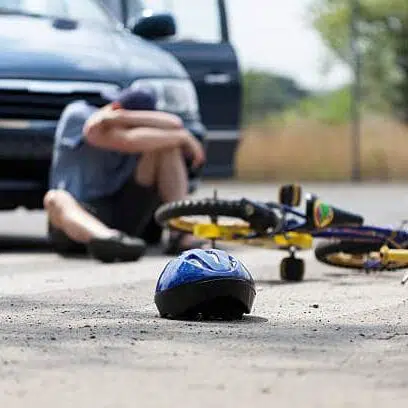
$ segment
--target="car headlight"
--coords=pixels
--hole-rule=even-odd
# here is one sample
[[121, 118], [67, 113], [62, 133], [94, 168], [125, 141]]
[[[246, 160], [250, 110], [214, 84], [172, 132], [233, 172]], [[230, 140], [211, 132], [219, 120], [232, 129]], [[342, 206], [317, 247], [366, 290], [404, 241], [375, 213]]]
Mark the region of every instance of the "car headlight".
[[195, 118], [199, 116], [199, 104], [195, 88], [191, 80], [185, 79], [142, 79], [134, 81], [131, 85], [131, 88], [138, 89], [138, 88], [149, 89], [154, 92], [157, 99], [156, 109], [159, 110], [184, 116]]

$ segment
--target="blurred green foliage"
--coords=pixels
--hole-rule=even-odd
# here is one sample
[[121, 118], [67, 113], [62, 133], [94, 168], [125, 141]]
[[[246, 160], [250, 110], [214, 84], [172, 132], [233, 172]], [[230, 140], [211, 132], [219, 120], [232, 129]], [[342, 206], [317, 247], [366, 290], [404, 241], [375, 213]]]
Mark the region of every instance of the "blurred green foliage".
[[319, 121], [328, 124], [336, 125], [347, 122], [350, 118], [351, 91], [349, 87], [346, 87], [342, 89], [334, 91], [315, 95], [301, 101], [285, 113], [284, 117], [287, 121], [293, 118], [307, 118]]
[[310, 95], [309, 92], [300, 87], [291, 79], [265, 71], [259, 70], [249, 70], [243, 74], [243, 120], [245, 124], [258, 121], [273, 113], [282, 112], [291, 107], [300, 100]]
[[[395, 115], [408, 123], [408, 0], [314, 0], [310, 9], [311, 23], [316, 29], [325, 43], [337, 57], [352, 67], [351, 36], [352, 3], [358, 4], [357, 25], [359, 36], [358, 46], [361, 53], [362, 71], [362, 102], [364, 110]], [[296, 116], [306, 117], [330, 123], [340, 123], [350, 120], [351, 89], [348, 87], [328, 93], [314, 94], [300, 87], [291, 79], [260, 70], [251, 70], [244, 73], [244, 91], [243, 116], [245, 124], [259, 120], [277, 118], [288, 120]]]
[[330, 124], [338, 124], [347, 122], [350, 118], [351, 91], [350, 87], [345, 87], [339, 90], [319, 93], [314, 93], [301, 88], [291, 79], [263, 71], [250, 70], [245, 73], [243, 78], [244, 88], [243, 115], [244, 125], [255, 123], [276, 123], [289, 122], [293, 119], [301, 117], [316, 120]]
[[[363, 95], [366, 105], [373, 109], [383, 111], [392, 111], [404, 120], [408, 122], [408, 0], [358, 0], [353, 3], [358, 4], [357, 25], [360, 39], [358, 44], [362, 57], [363, 83]], [[350, 33], [353, 0], [315, 0], [311, 9], [312, 23], [319, 33], [324, 41], [337, 56], [348, 64], [352, 64], [352, 57], [350, 44], [351, 40]]]

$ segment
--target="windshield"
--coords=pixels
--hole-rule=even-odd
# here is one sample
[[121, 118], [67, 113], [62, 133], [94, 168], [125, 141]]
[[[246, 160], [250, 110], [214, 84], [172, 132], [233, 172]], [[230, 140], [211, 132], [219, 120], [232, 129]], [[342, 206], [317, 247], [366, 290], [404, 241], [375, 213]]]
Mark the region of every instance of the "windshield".
[[13, 13], [51, 17], [57, 17], [68, 18], [76, 20], [86, 20], [96, 22], [103, 24], [112, 24], [113, 22], [107, 12], [94, 0], [0, 0], [0, 13]]

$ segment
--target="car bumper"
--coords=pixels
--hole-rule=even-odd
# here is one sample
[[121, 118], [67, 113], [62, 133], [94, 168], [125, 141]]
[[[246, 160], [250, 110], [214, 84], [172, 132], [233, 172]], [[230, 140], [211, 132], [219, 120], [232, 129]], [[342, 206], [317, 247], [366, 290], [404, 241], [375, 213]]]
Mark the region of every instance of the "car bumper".
[[[48, 187], [48, 173], [52, 155], [55, 130], [57, 125], [57, 121], [28, 121], [6, 120], [0, 119], [0, 210], [16, 208], [20, 206], [32, 209], [42, 208], [42, 198]], [[194, 135], [200, 141], [205, 145], [206, 128], [198, 121], [186, 121], [185, 125]], [[191, 162], [186, 160], [189, 179], [189, 192], [193, 193], [197, 189], [201, 176], [201, 169], [196, 170], [191, 167]]]

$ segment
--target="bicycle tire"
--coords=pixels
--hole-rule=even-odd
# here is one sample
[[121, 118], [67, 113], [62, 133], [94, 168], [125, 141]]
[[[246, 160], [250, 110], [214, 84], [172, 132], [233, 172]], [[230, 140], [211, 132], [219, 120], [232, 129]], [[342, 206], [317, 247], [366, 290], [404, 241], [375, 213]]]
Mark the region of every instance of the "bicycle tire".
[[[327, 265], [345, 269], [362, 270], [366, 270], [362, 260], [355, 259], [356, 256], [364, 256], [373, 253], [379, 253], [380, 250], [383, 244], [381, 243], [361, 241], [335, 241], [337, 242], [324, 243], [318, 244], [315, 248], [314, 253], [317, 260], [322, 263]], [[408, 265], [394, 264], [384, 266], [379, 270], [386, 271], [392, 271], [402, 269], [406, 269]], [[340, 254], [346, 255], [341, 258]]]
[[[253, 233], [257, 227], [250, 227], [250, 219], [251, 215], [246, 214], [247, 210], [243, 210], [243, 200], [212, 199], [206, 198], [205, 199], [187, 200], [183, 200], [165, 204], [161, 206], [156, 210], [155, 217], [156, 221], [161, 225], [165, 227], [174, 227], [174, 224], [183, 217], [196, 216], [206, 216], [213, 219], [219, 217], [228, 217], [240, 220], [240, 226], [247, 226]], [[281, 221], [277, 216], [273, 217], [269, 216], [268, 222], [268, 227], [275, 228], [280, 225]], [[194, 223], [185, 223], [184, 227], [179, 225], [176, 229], [180, 229], [191, 233]], [[274, 209], [279, 209], [280, 205], [276, 205]], [[249, 212], [255, 209], [249, 208]], [[250, 202], [248, 205], [251, 206]]]
[[163, 226], [168, 226], [169, 221], [176, 218], [188, 216], [207, 216], [212, 217], [221, 216], [237, 218], [242, 220], [241, 216], [240, 201], [236, 200], [206, 199], [200, 199], [196, 200], [185, 200], [177, 201], [160, 206], [155, 214], [156, 221]]

